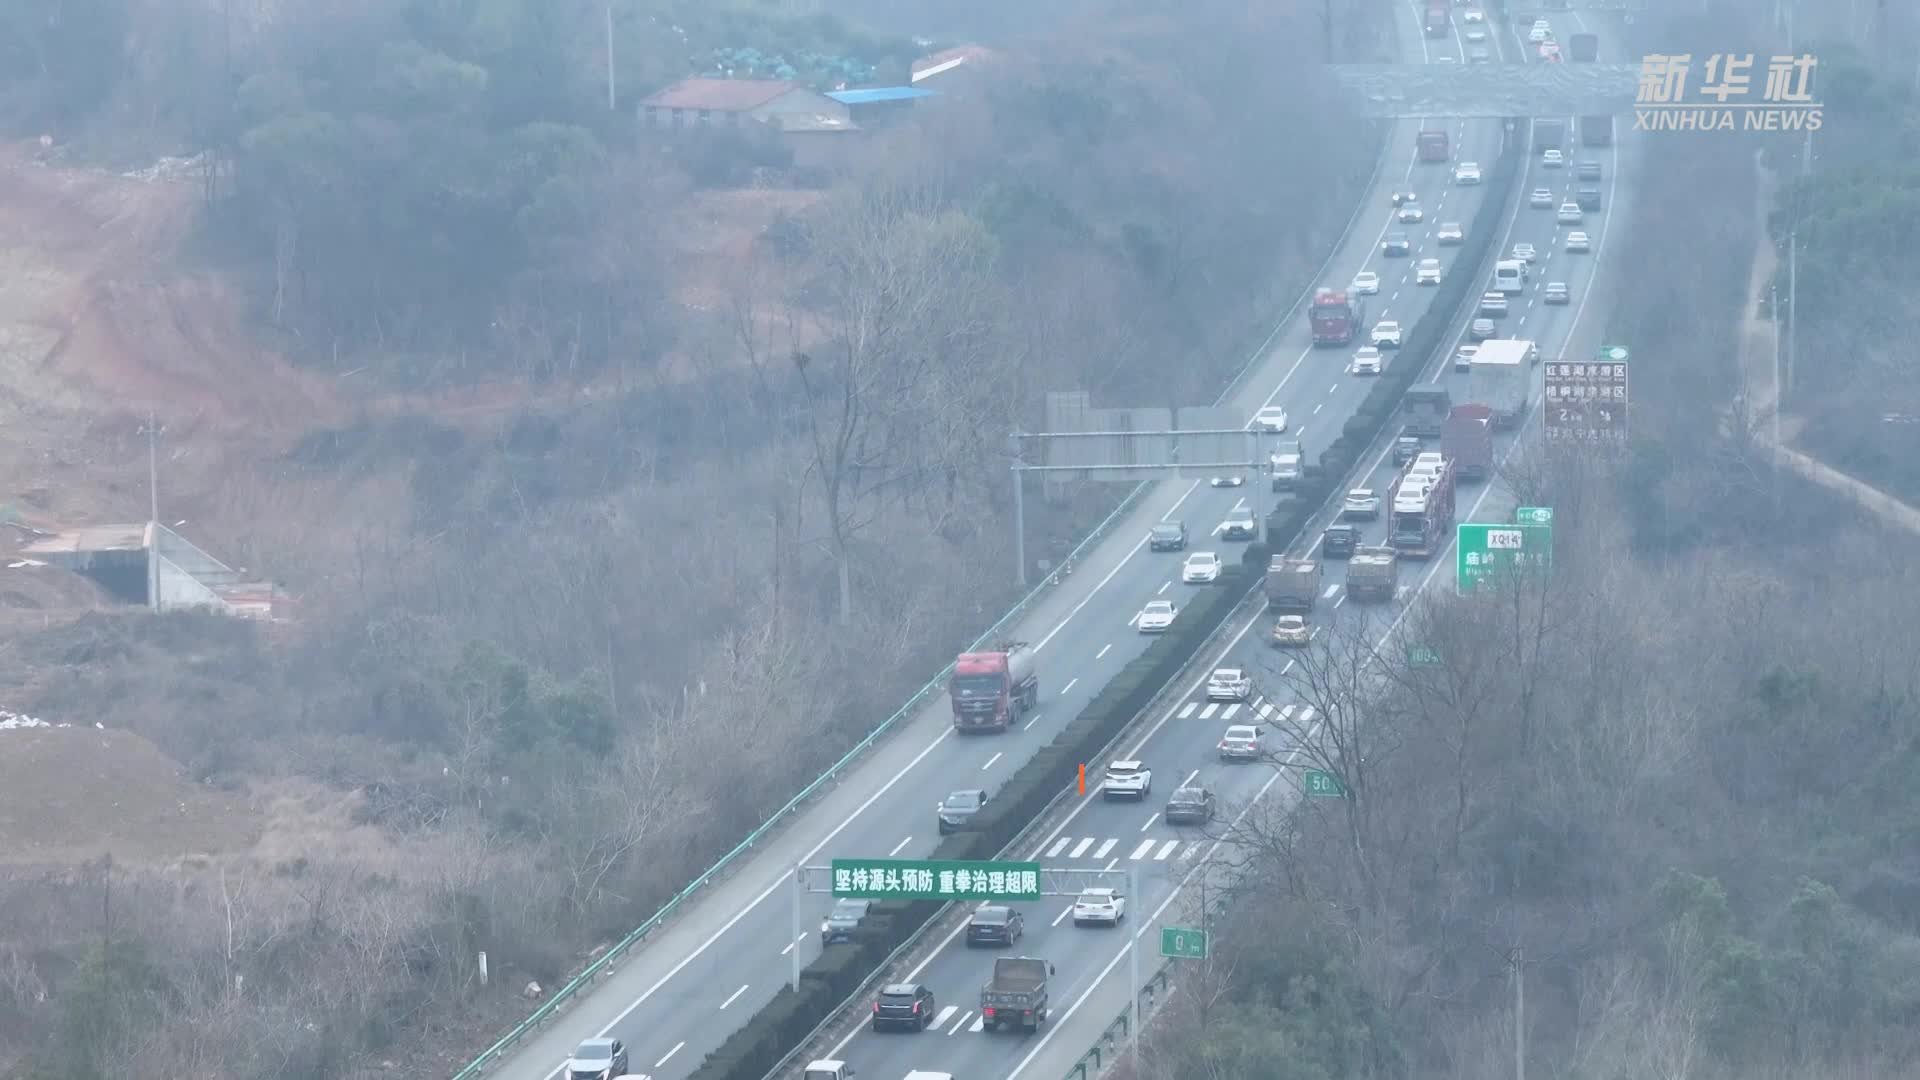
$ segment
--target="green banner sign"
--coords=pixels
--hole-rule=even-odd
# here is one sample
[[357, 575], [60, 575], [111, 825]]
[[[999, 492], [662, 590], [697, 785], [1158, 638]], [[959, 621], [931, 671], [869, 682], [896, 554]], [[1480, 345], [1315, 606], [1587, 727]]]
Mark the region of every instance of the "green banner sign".
[[965, 901], [993, 900], [1031, 901], [1040, 899], [1040, 863], [1034, 862], [960, 861], [835, 858], [831, 862], [832, 896], [839, 898]]

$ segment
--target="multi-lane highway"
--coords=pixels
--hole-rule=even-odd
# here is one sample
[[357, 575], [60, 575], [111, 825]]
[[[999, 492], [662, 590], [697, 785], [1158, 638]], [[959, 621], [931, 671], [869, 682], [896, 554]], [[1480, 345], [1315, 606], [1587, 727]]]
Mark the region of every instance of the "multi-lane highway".
[[[579, 1040], [609, 1033], [629, 1046], [634, 1068], [663, 1080], [682, 1078], [785, 984], [793, 952], [808, 961], [820, 950], [815, 932], [830, 899], [806, 895], [797, 941], [790, 924], [792, 867], [847, 856], [924, 857], [938, 844], [933, 804], [948, 789], [999, 786], [1044, 745], [1148, 642], [1129, 622], [1147, 600], [1178, 599], [1193, 587], [1178, 583], [1180, 556], [1148, 552], [1146, 530], [1159, 519], [1184, 519], [1199, 547], [1237, 556], [1236, 546], [1215, 541], [1214, 529], [1247, 491], [1170, 481], [1158, 484], [1010, 635], [1038, 646], [1043, 707], [1022, 729], [1001, 736], [965, 737], [952, 733], [947, 703], [937, 698], [719, 884], [696, 900], [594, 991], [499, 1063], [497, 1071], [528, 1080], [552, 1076]], [[970, 1008], [992, 954], [943, 947], [914, 974], [957, 1007], [939, 1033], [898, 1039], [865, 1035], [848, 1051], [868, 1077], [932, 1067], [967, 1075], [1010, 1076], [1050, 1046], [1076, 1056], [1091, 1038], [1079, 1034], [1096, 1015], [1102, 1025], [1113, 1011], [1087, 997], [1114, 988], [1110, 973], [1124, 936], [1054, 924], [1059, 901], [1030, 914], [1025, 949], [1056, 962], [1054, 1025], [1039, 1040], [963, 1038], [977, 1018]], [[1145, 893], [1132, 899], [1138, 921], [1171, 896], [1179, 872], [1204, 853], [1198, 832], [1160, 825], [1157, 810], [1175, 781], [1198, 771], [1229, 804], [1245, 804], [1278, 776], [1261, 766], [1222, 771], [1213, 751], [1221, 723], [1176, 716], [1179, 706], [1140, 736], [1141, 752], [1156, 770], [1155, 799], [1144, 805], [1110, 805], [1089, 799], [1032, 854], [1076, 865], [1147, 865]], [[1473, 224], [1484, 187], [1454, 187], [1447, 167], [1414, 163], [1415, 121], [1393, 128], [1388, 159], [1341, 246], [1324, 270], [1322, 284], [1344, 285], [1365, 268], [1381, 275], [1367, 321], [1391, 318], [1410, 328], [1425, 314], [1433, 290], [1412, 285], [1412, 269], [1420, 258], [1439, 258], [1447, 271], [1455, 248], [1438, 246], [1433, 233], [1441, 222]], [[1303, 310], [1273, 341], [1231, 403], [1249, 418], [1264, 405], [1283, 404], [1310, 452], [1327, 445], [1367, 392], [1371, 378], [1346, 374], [1349, 350], [1313, 350]], [[1606, 211], [1588, 226], [1596, 241], [1593, 256], [1566, 256], [1555, 249], [1553, 213], [1520, 209], [1501, 250], [1527, 238], [1542, 251], [1546, 268], [1500, 330], [1547, 340], [1566, 333], [1604, 248]], [[1498, 122], [1452, 123], [1454, 159], [1492, 163], [1501, 143]], [[1434, 60], [1463, 55], [1460, 39], [1428, 40], [1419, 34], [1417, 8], [1402, 9], [1408, 55]], [[1398, 188], [1416, 191], [1426, 217], [1418, 224], [1397, 224], [1387, 195]], [[1539, 284], [1550, 278], [1571, 284], [1576, 307], [1548, 309], [1537, 304]], [[1407, 258], [1384, 258], [1380, 244], [1389, 231], [1409, 232], [1415, 248]], [[1253, 620], [1233, 647], [1257, 641], [1254, 657], [1271, 662]]]
[[[1160, 816], [1166, 796], [1181, 782], [1201, 783], [1215, 792], [1228, 819], [1277, 787], [1290, 794], [1298, 780], [1266, 764], [1238, 765], [1220, 761], [1216, 746], [1227, 725], [1265, 719], [1274, 750], [1287, 733], [1313, 732], [1315, 711], [1288, 693], [1286, 673], [1297, 657], [1267, 644], [1271, 615], [1249, 610], [1229, 625], [1227, 642], [1187, 677], [1192, 680], [1127, 751], [1155, 770], [1155, 798], [1143, 804], [1081, 800], [1055, 829], [1018, 855], [1049, 864], [1111, 871], [1114, 875], [1136, 868], [1141, 891], [1130, 899], [1129, 929], [1117, 931], [1072, 926], [1070, 897], [1049, 897], [1028, 911], [1019, 953], [1043, 957], [1055, 965], [1052, 1028], [1031, 1039], [983, 1032], [976, 997], [998, 950], [971, 950], [951, 937], [904, 976], [942, 995], [935, 1026], [920, 1035], [879, 1034], [857, 1027], [833, 1050], [878, 1080], [922, 1069], [965, 1075], [1051, 1079], [1064, 1074], [1122, 1008], [1128, 993], [1127, 940], [1138, 931], [1147, 967], [1158, 963], [1156, 925], [1177, 923], [1179, 886], [1215, 846], [1219, 830], [1167, 825]], [[1578, 225], [1560, 225], [1555, 211], [1529, 208], [1526, 194], [1541, 186], [1555, 192], [1554, 206], [1571, 197], [1573, 168], [1545, 168], [1533, 153], [1498, 247], [1502, 258], [1521, 242], [1538, 249], [1532, 279], [1499, 325], [1500, 336], [1536, 339], [1545, 356], [1588, 356], [1598, 344], [1596, 327], [1583, 323], [1621, 194], [1615, 149], [1573, 147], [1567, 157], [1602, 165], [1603, 208]], [[1453, 570], [1450, 550], [1426, 562], [1402, 562], [1400, 596], [1391, 605], [1346, 604], [1343, 563], [1331, 561], [1324, 591], [1309, 621], [1322, 631], [1356, 618], [1379, 640], [1388, 636], [1413, 595], [1428, 587], [1451, 588]], [[1403, 324], [1419, 318], [1422, 293], [1412, 284], [1413, 259], [1380, 259], [1375, 248], [1363, 261], [1382, 278], [1380, 297]], [[1427, 215], [1426, 230], [1441, 220], [1472, 220], [1472, 188], [1445, 190], [1443, 179], [1418, 168], [1407, 175], [1424, 203], [1449, 209]], [[1458, 495], [1459, 520], [1510, 520], [1513, 504], [1495, 482], [1463, 485]], [[1253, 676], [1257, 696], [1246, 704], [1209, 703], [1203, 690], [1206, 672], [1217, 665], [1243, 668]], [[1330, 386], [1329, 400], [1352, 407], [1344, 393], [1355, 378], [1336, 374], [1342, 357], [1313, 358], [1316, 375], [1301, 387]], [[1498, 134], [1469, 125], [1458, 158], [1493, 159]], [[1455, 401], [1467, 400], [1466, 375], [1454, 375], [1445, 355], [1436, 357], [1432, 380], [1449, 387]], [[1395, 472], [1382, 445], [1363, 484], [1385, 493]], [[1577, 227], [1592, 237], [1591, 253], [1567, 254], [1564, 235]], [[1562, 307], [1542, 303], [1547, 282], [1566, 283], [1572, 302]], [[1363, 527], [1363, 543], [1385, 543], [1386, 515]], [[1279, 390], [1291, 413], [1306, 395], [1291, 394], [1299, 375]], [[1495, 453], [1508, 454], [1524, 429], [1499, 435]], [[1577, 16], [1562, 14], [1561, 33], [1588, 29]], [[1452, 332], [1461, 340], [1473, 310], [1456, 313]], [[1388, 214], [1385, 191], [1372, 194], [1383, 220]], [[1504, 42], [1508, 56], [1526, 48], [1523, 38]], [[1532, 398], [1537, 410], [1541, 395], [1536, 373]], [[1160, 556], [1172, 579], [1174, 557]]]

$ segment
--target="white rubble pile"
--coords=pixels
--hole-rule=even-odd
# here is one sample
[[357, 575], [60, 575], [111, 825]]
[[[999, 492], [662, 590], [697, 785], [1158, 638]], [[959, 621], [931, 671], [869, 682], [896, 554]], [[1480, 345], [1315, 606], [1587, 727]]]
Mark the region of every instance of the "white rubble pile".
[[66, 723], [53, 724], [37, 718], [0, 707], [0, 731], [35, 728], [67, 728], [72, 725]]

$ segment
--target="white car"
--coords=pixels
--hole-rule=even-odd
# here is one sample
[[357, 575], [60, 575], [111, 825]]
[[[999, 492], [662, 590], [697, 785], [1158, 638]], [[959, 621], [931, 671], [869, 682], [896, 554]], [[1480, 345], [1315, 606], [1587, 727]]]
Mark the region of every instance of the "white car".
[[1397, 220], [1403, 224], [1410, 224], [1422, 222], [1424, 218], [1423, 210], [1416, 204], [1408, 203], [1401, 205], [1396, 214]]
[[1533, 263], [1537, 256], [1537, 250], [1531, 243], [1521, 242], [1514, 245], [1512, 255], [1514, 259], [1527, 263]]
[[1189, 584], [1208, 584], [1217, 580], [1221, 572], [1222, 565], [1217, 555], [1212, 552], [1195, 552], [1188, 555], [1183, 564], [1182, 573], [1182, 582]]
[[1381, 499], [1371, 488], [1356, 488], [1350, 490], [1344, 498], [1341, 516], [1346, 519], [1377, 519], [1379, 515]]
[[1565, 250], [1570, 253], [1590, 253], [1590, 238], [1586, 232], [1578, 230], [1567, 232], [1565, 242]]
[[1528, 38], [1529, 42], [1537, 44], [1548, 40], [1552, 33], [1550, 27], [1542, 21], [1535, 23], [1529, 31]]
[[1566, 305], [1570, 303], [1570, 293], [1568, 285], [1563, 282], [1550, 282], [1545, 285], [1543, 303], [1550, 305]]
[[1415, 281], [1417, 285], [1438, 285], [1441, 280], [1442, 269], [1440, 261], [1436, 258], [1420, 259], [1416, 266]]
[[1543, 152], [1541, 165], [1545, 168], [1562, 168], [1565, 164], [1565, 157], [1562, 151], [1558, 149], [1550, 148]]
[[1366, 346], [1357, 350], [1349, 367], [1350, 373], [1358, 375], [1363, 374], [1379, 375], [1382, 371], [1383, 357], [1380, 349], [1372, 346]]
[[1552, 191], [1546, 188], [1536, 188], [1529, 194], [1529, 208], [1552, 209], [1555, 204]]
[[1477, 7], [1469, 7], [1462, 11], [1462, 17], [1464, 22], [1468, 24], [1476, 24], [1483, 23], [1485, 19], [1485, 13]]
[[1109, 800], [1121, 798], [1144, 800], [1151, 791], [1151, 770], [1138, 761], [1115, 761], [1108, 765], [1102, 787], [1103, 798]]
[[1461, 162], [1454, 168], [1454, 180], [1457, 185], [1473, 185], [1481, 183], [1482, 177], [1480, 166], [1475, 162]]
[[1478, 346], [1471, 344], [1460, 344], [1457, 349], [1452, 362], [1453, 369], [1457, 372], [1465, 372], [1470, 371], [1472, 362], [1478, 350]]
[[1303, 616], [1295, 615], [1283, 615], [1277, 619], [1271, 632], [1270, 641], [1274, 647], [1301, 647], [1310, 644], [1311, 632]]
[[1376, 295], [1379, 291], [1380, 280], [1378, 274], [1372, 271], [1363, 271], [1355, 275], [1350, 287], [1352, 292], [1362, 295]]
[[1481, 26], [1469, 26], [1464, 32], [1464, 37], [1466, 41], [1472, 44], [1484, 43], [1487, 38], [1486, 30]]
[[1372, 329], [1370, 337], [1371, 343], [1376, 347], [1390, 347], [1397, 348], [1401, 346], [1403, 337], [1401, 328], [1397, 321], [1389, 320], [1382, 320]]
[[1288, 416], [1283, 406], [1271, 405], [1259, 409], [1254, 418], [1254, 424], [1262, 430], [1271, 433], [1284, 433], [1288, 427]]
[[1143, 633], [1154, 633], [1163, 632], [1170, 628], [1177, 614], [1177, 609], [1170, 601], [1156, 600], [1148, 603], [1136, 617], [1137, 629]]
[[1087, 888], [1076, 898], [1072, 910], [1073, 923], [1076, 927], [1099, 923], [1117, 927], [1125, 918], [1125, 896], [1113, 888]]
[[1570, 225], [1583, 223], [1583, 212], [1575, 202], [1564, 202], [1557, 211], [1557, 223]]
[[1227, 728], [1218, 746], [1219, 758], [1224, 761], [1251, 760], [1259, 758], [1264, 752], [1262, 730], [1255, 725], [1232, 725]]
[[1436, 239], [1438, 243], [1444, 246], [1458, 245], [1464, 242], [1464, 228], [1459, 222], [1442, 222], [1436, 230]]
[[1207, 701], [1222, 702], [1245, 702], [1251, 695], [1251, 678], [1240, 668], [1220, 668], [1213, 671], [1209, 678], [1206, 690]]

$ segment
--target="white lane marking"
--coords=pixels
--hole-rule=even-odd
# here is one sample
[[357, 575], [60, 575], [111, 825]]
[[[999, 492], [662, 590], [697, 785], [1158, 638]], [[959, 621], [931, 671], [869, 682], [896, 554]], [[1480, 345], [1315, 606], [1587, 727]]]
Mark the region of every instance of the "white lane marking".
[[671, 1059], [685, 1046], [685, 1040], [678, 1043], [656, 1062], [654, 1068], [661, 1068]]
[[936, 1015], [933, 1025], [936, 1029], [944, 1026], [954, 1013], [958, 1012], [958, 1007], [953, 1005], [949, 1005], [942, 1008]]
[[1039, 720], [1043, 714], [1037, 710], [1033, 717], [1023, 726], [1023, 730], [1030, 730]]
[[1068, 693], [1077, 682], [1077, 677], [1074, 677], [1066, 684], [1061, 689], [1060, 694], [1063, 696]]
[[1323, 590], [1322, 599], [1330, 599], [1338, 592], [1340, 587], [1338, 583], [1330, 584]]
[[1336, 599], [1334, 606], [1337, 610], [1344, 602], [1347, 596], [1343, 595], [1337, 600]]
[[1337, 383], [1332, 385], [1329, 389], [1328, 393], [1331, 394], [1337, 393], [1339, 388], [1339, 384]]
[[1095, 842], [1095, 838], [1088, 837], [1081, 840], [1073, 849], [1068, 857], [1077, 859]]
[[908, 836], [900, 841], [888, 854], [889, 858], [895, 856], [911, 841], [912, 837]]
[[1281, 672], [1283, 676], [1289, 672], [1295, 664], [1295, 660], [1289, 660], [1283, 668]]
[[1108, 643], [1099, 650], [1095, 657], [1096, 660], [1103, 658], [1112, 647], [1112, 643]]
[[1141, 841], [1129, 856], [1130, 860], [1140, 860], [1149, 851], [1154, 847], [1156, 840], [1149, 838]]
[[1183, 719], [1190, 717], [1199, 707], [1200, 702], [1189, 702], [1180, 709], [1179, 717]]
[[1063, 837], [1048, 850], [1045, 853], [1047, 858], [1054, 858], [1071, 843], [1072, 838], [1068, 837]]
[[978, 1033], [984, 1029], [984, 1017], [980, 1017], [975, 1019], [968, 1029], [970, 1033]]
[[1276, 710], [1272, 705], [1264, 704], [1259, 707], [1258, 712], [1262, 720], [1271, 720]]
[[1116, 857], [1108, 862], [1108, 864], [1103, 868], [1103, 872], [1111, 872], [1117, 865], [1120, 860]]
[[790, 953], [797, 944], [807, 936], [804, 931], [794, 942], [790, 942], [786, 947], [781, 950], [781, 955], [785, 956]]
[[1160, 816], [1156, 813], [1148, 817], [1143, 823], [1138, 832], [1145, 832], [1154, 825]]
[[1096, 859], [1106, 858], [1113, 847], [1117, 845], [1118, 841], [1116, 838], [1109, 838], [1102, 843], [1099, 848], [1095, 850], [1092, 857]]
[[1315, 405], [1314, 409], [1312, 410], [1313, 414], [1317, 415], [1321, 410], [1324, 406], [1324, 403], [1320, 403]]
[[1230, 720], [1238, 711], [1242, 706], [1238, 703], [1228, 703], [1221, 713], [1219, 718], [1223, 720]]
[[[1071, 608], [1064, 619], [1044, 636], [1035, 646], [1036, 651], [1043, 649], [1127, 564], [1136, 555], [1147, 545], [1150, 534], [1143, 536], [1129, 552], [1089, 591], [1088, 595]], [[1195, 479], [1162, 516], [1161, 521], [1169, 519], [1199, 486], [1201, 482]]]
[[1072, 906], [1068, 905], [1053, 919], [1050, 925], [1057, 927], [1071, 912]]
[[[946, 1033], [950, 1036], [956, 1033], [974, 1014], [969, 1010], [962, 1014], [960, 1018]], [[837, 1046], [834, 1052], [837, 1057], [838, 1049]], [[860, 1029], [856, 1028], [856, 1032]]]
[[1208, 702], [1202, 709], [1199, 718], [1203, 720], [1212, 718], [1219, 708], [1219, 703]]
[[1157, 596], [1163, 594], [1171, 585], [1173, 581], [1167, 581], [1156, 591], [1155, 595]]
[[1167, 840], [1162, 847], [1155, 853], [1154, 857], [1155, 861], [1164, 861], [1179, 846], [1180, 840]]
[[989, 769], [1002, 757], [1004, 752], [997, 752], [981, 767], [981, 771], [985, 771]]
[[1188, 775], [1180, 786], [1184, 787], [1191, 784], [1199, 774], [1199, 770], [1197, 769]]
[[748, 989], [748, 984], [743, 984], [719, 1006], [721, 1010], [725, 1010]]

